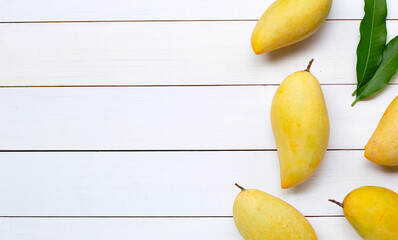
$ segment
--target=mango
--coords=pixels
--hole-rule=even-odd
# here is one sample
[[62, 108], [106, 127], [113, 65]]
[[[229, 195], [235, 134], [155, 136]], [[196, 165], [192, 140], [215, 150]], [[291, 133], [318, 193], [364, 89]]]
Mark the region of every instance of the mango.
[[375, 163], [387, 166], [398, 166], [398, 95], [388, 107], [378, 125], [375, 131], [365, 147], [365, 157], [369, 160]]
[[354, 190], [345, 197], [343, 203], [340, 203], [334, 200], [328, 200], [335, 203], [342, 207], [346, 218], [358, 234], [365, 240], [398, 240], [398, 194], [386, 188], [371, 186], [364, 186], [366, 187], [361, 187]]
[[265, 12], [258, 21], [252, 33], [251, 42], [255, 54], [260, 54], [284, 47], [306, 39], [317, 31], [325, 21], [330, 11], [332, 4], [332, 0], [276, 0]]
[[254, 189], [245, 189], [236, 184], [242, 190], [237, 196], [234, 202], [233, 209], [233, 217], [235, 224], [244, 240], [250, 240], [318, 240], [317, 236], [313, 228], [303, 215], [297, 210], [297, 209], [280, 199], [264, 192]]
[[312, 60], [306, 70], [294, 73], [286, 78], [280, 85], [275, 94], [271, 107], [271, 122], [277, 148], [280, 166], [281, 182], [281, 186], [283, 189], [295, 186], [305, 181], [312, 176], [320, 164], [327, 150], [329, 138], [330, 130], [328, 114], [326, 105], [322, 90], [316, 77], [309, 72], [312, 62]]

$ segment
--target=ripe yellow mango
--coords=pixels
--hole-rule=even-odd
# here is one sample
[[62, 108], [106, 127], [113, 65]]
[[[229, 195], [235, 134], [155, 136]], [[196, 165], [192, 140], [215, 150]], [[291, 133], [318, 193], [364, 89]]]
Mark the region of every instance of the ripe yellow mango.
[[345, 197], [343, 204], [337, 202], [333, 200], [329, 200], [343, 207], [345, 217], [360, 236], [366, 240], [398, 240], [398, 194], [386, 188], [370, 186], [365, 186], [354, 190]]
[[389, 166], [398, 166], [398, 95], [392, 102], [387, 109], [374, 133], [370, 139], [365, 147], [365, 157], [369, 160], [378, 164]]
[[312, 61], [306, 70], [297, 72], [286, 78], [277, 90], [273, 99], [271, 110], [271, 123], [277, 147], [281, 174], [281, 186], [283, 189], [292, 187], [305, 181], [315, 172], [326, 152], [328, 144], [330, 131], [328, 114], [323, 94], [319, 82], [309, 71]]
[[246, 190], [238, 185], [243, 190], [236, 198], [233, 207], [233, 215], [234, 221], [240, 233], [245, 240], [317, 240], [317, 236], [313, 228], [303, 215], [295, 208], [280, 199], [259, 190], [251, 189]]
[[326, 19], [330, 11], [332, 4], [332, 0], [276, 0], [265, 12], [260, 18], [253, 31], [251, 39], [252, 47], [255, 53], [258, 54], [264, 53], [290, 45], [305, 39], [309, 37], [319, 29]]

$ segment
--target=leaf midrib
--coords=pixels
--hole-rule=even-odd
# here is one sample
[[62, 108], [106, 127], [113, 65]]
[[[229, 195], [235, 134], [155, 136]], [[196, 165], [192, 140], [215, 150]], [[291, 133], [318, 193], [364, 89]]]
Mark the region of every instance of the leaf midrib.
[[372, 18], [372, 22], [370, 38], [370, 42], [368, 51], [367, 56], [366, 62], [363, 74], [360, 81], [358, 85], [359, 88], [362, 83], [365, 75], [366, 74], [369, 61], [370, 57], [371, 48], [373, 41], [373, 37], [374, 23], [375, 13], [376, 1], [372, 1], [374, 2]]
[[398, 52], [396, 52], [393, 56], [383, 67], [378, 73], [378, 74], [373, 77], [366, 85], [365, 89], [362, 92], [358, 97], [359, 99], [363, 94], [369, 87], [374, 81], [383, 71], [386, 66], [388, 66], [389, 63], [397, 56]]

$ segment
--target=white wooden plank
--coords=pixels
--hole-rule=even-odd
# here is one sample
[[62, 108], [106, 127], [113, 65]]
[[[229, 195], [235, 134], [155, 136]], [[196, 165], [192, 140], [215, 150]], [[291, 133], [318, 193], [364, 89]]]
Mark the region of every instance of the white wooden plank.
[[[250, 45], [250, 35], [255, 22], [193, 22], [129, 23], [15, 24], [0, 24], [0, 86], [77, 85], [207, 85], [230, 84], [278, 84], [291, 73], [305, 68], [311, 57], [316, 59], [312, 71], [318, 78], [321, 83], [333, 84], [344, 83], [356, 83], [356, 49], [359, 39], [359, 21], [339, 22], [327, 22], [320, 32], [308, 40], [272, 53], [255, 57]], [[398, 35], [398, 21], [388, 21], [389, 38]]]
[[[202, 149], [276, 149], [270, 123], [269, 111], [276, 86], [259, 86], [241, 87], [151, 87], [113, 88], [0, 88], [0, 110], [3, 116], [0, 120], [0, 134], [4, 140], [0, 142], [0, 150], [166, 150], [175, 149], [179, 150]], [[363, 149], [378, 123], [387, 106], [397, 95], [398, 86], [394, 85], [389, 86], [380, 94], [371, 100], [359, 103], [353, 108], [349, 106], [353, 100], [351, 96], [354, 86], [339, 85], [339, 86], [328, 85], [323, 88], [329, 112], [331, 125], [330, 149]]]
[[398, 168], [383, 168], [370, 162], [363, 157], [363, 151], [329, 151], [319, 169], [309, 181], [295, 188], [283, 191], [280, 187], [279, 166], [276, 152], [258, 152], [104, 152], [56, 153], [52, 152], [42, 153], [0, 153], [0, 197], [0, 216], [231, 216], [233, 201], [240, 190], [234, 186], [235, 181], [247, 188], [257, 188], [279, 197], [290, 203], [307, 216], [342, 215], [342, 209], [326, 200], [330, 198], [341, 200], [353, 189], [366, 185], [384, 186], [398, 192], [397, 182], [398, 178]]
[[[52, 219], [44, 218], [40, 219], [22, 218], [4, 218], [0, 220], [0, 239], [25, 240], [103, 240], [129, 240], [133, 239], [148, 240], [184, 240], [188, 239], [197, 240], [240, 240], [242, 239], [235, 227], [232, 218], [209, 218], [189, 219], [185, 218], [169, 219], [170, 218], [162, 219], [154, 218], [144, 219], [140, 218], [136, 219], [92, 219], [58, 218]], [[317, 233], [319, 239], [326, 240], [333, 240], [337, 239], [346, 240], [359, 240], [361, 239], [350, 226], [348, 222], [343, 218], [308, 218]]]
[[[12, 0], [14, 1], [0, 0], [0, 21], [7, 22], [30, 21], [73, 21], [146, 20], [212, 20], [235, 19], [258, 19], [274, 0], [204, 0], [200, 1], [188, 0], [170, 0], [166, 1], [160, 0], [99, 0], [95, 1], [87, 0], [60, 0], [56, 1], [52, 0], [33, 1], [27, 0]], [[353, 0], [349, 1], [341, 0], [334, 0], [333, 7], [329, 17], [331, 19], [359, 19], [363, 17], [363, 0]], [[398, 3], [394, 0], [387, 0], [389, 11], [389, 18], [398, 18]]]

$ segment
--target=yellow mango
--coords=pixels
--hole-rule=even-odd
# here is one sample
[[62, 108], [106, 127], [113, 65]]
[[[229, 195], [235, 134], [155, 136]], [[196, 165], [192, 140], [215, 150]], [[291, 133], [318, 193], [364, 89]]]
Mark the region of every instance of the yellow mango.
[[273, 99], [271, 110], [271, 122], [277, 148], [280, 166], [281, 178], [281, 186], [283, 189], [292, 187], [305, 181], [315, 172], [322, 160], [326, 152], [328, 144], [330, 131], [328, 114], [323, 94], [319, 82], [309, 71], [312, 61], [306, 70], [294, 73], [285, 79], [277, 90]]
[[374, 133], [370, 139], [365, 147], [365, 157], [369, 160], [378, 164], [389, 166], [398, 166], [398, 95], [392, 102], [387, 109]]
[[248, 240], [318, 240], [317, 236], [313, 228], [303, 215], [295, 208], [282, 200], [259, 190], [251, 189], [247, 190], [237, 185], [243, 190], [239, 193], [234, 202], [233, 209], [233, 219], [243, 239]]
[[343, 207], [345, 217], [360, 236], [366, 240], [398, 240], [398, 194], [386, 188], [370, 186], [365, 186], [354, 190], [346, 196], [342, 204], [334, 200], [328, 200]]
[[319, 29], [326, 19], [330, 11], [332, 4], [332, 0], [276, 0], [265, 12], [258, 21], [253, 31], [251, 39], [252, 47], [255, 53], [258, 54], [264, 53], [290, 45], [305, 39], [309, 37]]

